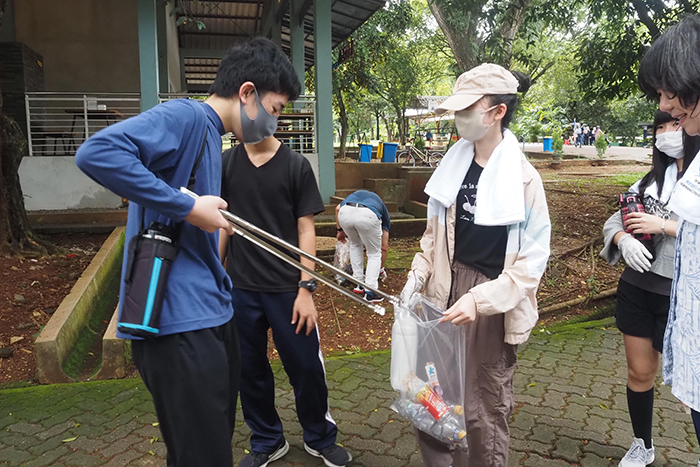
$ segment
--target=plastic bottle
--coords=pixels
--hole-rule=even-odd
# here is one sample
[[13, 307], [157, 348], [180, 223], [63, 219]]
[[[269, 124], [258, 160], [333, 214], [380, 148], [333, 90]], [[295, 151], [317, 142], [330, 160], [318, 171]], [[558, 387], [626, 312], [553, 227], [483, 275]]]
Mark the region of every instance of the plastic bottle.
[[423, 406], [427, 411], [437, 422], [431, 426], [429, 432], [433, 433], [438, 438], [447, 440], [460, 441], [466, 436], [466, 432], [455, 416], [451, 412], [449, 406], [439, 397], [433, 391], [427, 383], [421, 380], [412, 372], [405, 379], [405, 384], [409, 391]]
[[415, 403], [408, 399], [401, 399], [394, 404], [397, 412], [412, 423], [412, 425], [420, 430], [428, 433], [432, 433], [432, 429], [436, 421], [421, 404]]
[[428, 362], [425, 367], [429, 382], [432, 389], [441, 399], [443, 396], [443, 392], [440, 386], [435, 365], [433, 362]]

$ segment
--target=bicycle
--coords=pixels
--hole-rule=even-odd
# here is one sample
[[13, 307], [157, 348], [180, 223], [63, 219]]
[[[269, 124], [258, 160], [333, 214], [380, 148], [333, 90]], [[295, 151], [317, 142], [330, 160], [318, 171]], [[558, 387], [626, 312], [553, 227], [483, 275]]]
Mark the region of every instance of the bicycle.
[[438, 167], [444, 155], [444, 154], [438, 151], [433, 151], [429, 148], [426, 148], [424, 152], [412, 145], [408, 145], [406, 150], [399, 153], [397, 160], [401, 165], [408, 167], [415, 167], [418, 160], [422, 166]]

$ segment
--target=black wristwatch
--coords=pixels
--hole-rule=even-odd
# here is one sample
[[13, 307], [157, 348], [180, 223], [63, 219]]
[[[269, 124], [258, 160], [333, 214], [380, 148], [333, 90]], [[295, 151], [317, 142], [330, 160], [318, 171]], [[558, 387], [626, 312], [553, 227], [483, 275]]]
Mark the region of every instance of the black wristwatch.
[[315, 291], [317, 287], [317, 283], [314, 278], [306, 281], [299, 281], [298, 286], [300, 288], [304, 288], [310, 291], [310, 292], [314, 292]]

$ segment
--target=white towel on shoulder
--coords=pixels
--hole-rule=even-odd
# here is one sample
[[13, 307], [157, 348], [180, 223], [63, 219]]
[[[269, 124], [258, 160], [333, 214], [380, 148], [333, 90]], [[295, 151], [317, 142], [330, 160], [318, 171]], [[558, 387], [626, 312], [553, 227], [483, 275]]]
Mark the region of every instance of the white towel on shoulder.
[[[664, 204], [668, 203], [671, 194], [677, 182], [678, 170], [677, 165], [674, 160], [666, 169], [664, 177], [664, 182], [661, 195], [658, 194], [658, 187], [656, 181], [652, 181], [645, 190], [645, 195], [649, 195], [651, 197]], [[640, 179], [630, 187], [629, 191], [637, 194], [640, 192], [639, 187], [641, 180]]]
[[700, 151], [684, 172], [683, 177], [676, 184], [670, 198], [668, 208], [675, 213], [681, 218], [694, 224], [700, 224]]
[[[525, 217], [522, 165], [523, 156], [515, 136], [508, 130], [504, 130], [504, 140], [495, 148], [480, 177], [477, 192], [474, 224], [488, 226], [513, 224], [524, 221]], [[450, 149], [426, 185], [424, 192], [437, 200], [447, 209], [455, 202], [463, 180], [474, 158], [474, 146], [472, 142], [461, 139]]]

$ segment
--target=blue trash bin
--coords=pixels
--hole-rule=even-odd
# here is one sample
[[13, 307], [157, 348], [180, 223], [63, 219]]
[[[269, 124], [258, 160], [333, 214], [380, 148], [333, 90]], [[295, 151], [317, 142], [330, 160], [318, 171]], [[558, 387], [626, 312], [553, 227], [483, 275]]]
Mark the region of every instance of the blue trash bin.
[[369, 144], [359, 144], [360, 152], [359, 162], [369, 162], [371, 161], [372, 151], [373, 146]]
[[546, 136], [544, 137], [543, 138], [543, 151], [548, 152], [553, 152], [552, 145], [552, 137]]
[[383, 145], [383, 151], [382, 162], [387, 162], [391, 163], [396, 162], [396, 157], [397, 153], [398, 143], [386, 143], [386, 141]]

